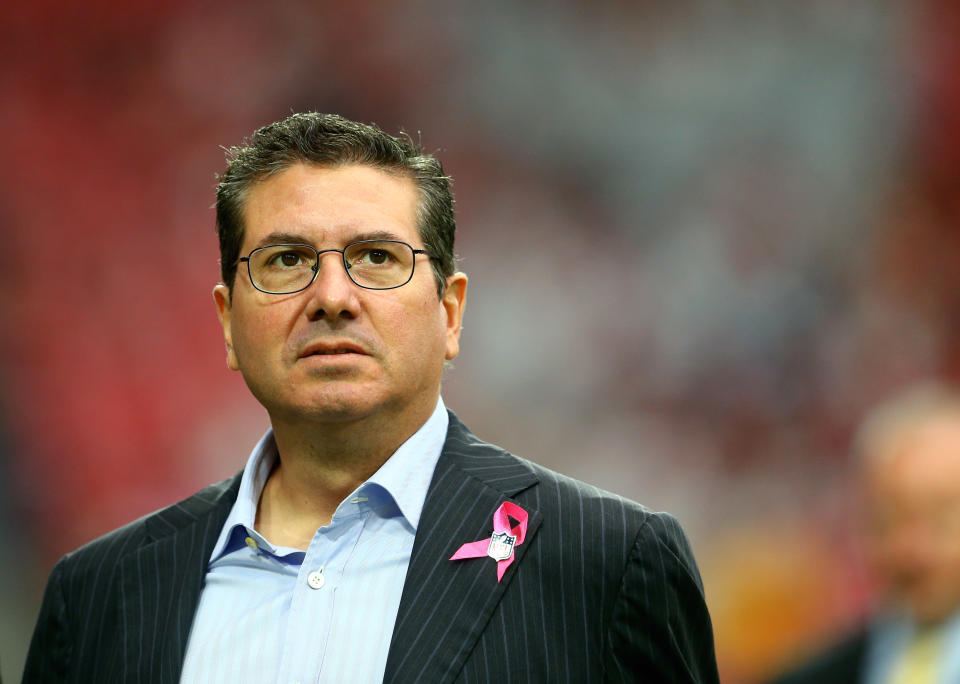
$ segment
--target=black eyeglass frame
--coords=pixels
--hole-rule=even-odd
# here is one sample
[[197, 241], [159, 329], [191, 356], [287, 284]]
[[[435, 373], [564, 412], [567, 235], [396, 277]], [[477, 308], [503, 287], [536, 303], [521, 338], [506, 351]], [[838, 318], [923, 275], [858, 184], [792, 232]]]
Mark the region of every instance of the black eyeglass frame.
[[[303, 291], [310, 287], [316, 279], [320, 266], [320, 258], [324, 253], [336, 252], [341, 254], [341, 262], [350, 281], [360, 288], [381, 291], [394, 289], [404, 286], [412, 280], [416, 266], [416, 255], [423, 254], [432, 259], [439, 258], [426, 250], [418, 249], [403, 241], [387, 239], [370, 239], [356, 241], [349, 243], [342, 249], [331, 248], [322, 250], [318, 250], [311, 245], [303, 243], [281, 243], [266, 245], [254, 249], [245, 257], [239, 257], [238, 262], [246, 262], [250, 283], [257, 290], [266, 294], [280, 295], [293, 294]], [[360, 284], [352, 276], [350, 272], [352, 267], [347, 261], [346, 252], [349, 248], [365, 243], [389, 243], [403, 245], [410, 249], [413, 254], [413, 259], [411, 268], [408, 278], [401, 283], [387, 287], [373, 287]], [[254, 254], [260, 251], [278, 247], [304, 247], [316, 252], [316, 262], [312, 268], [313, 274], [309, 281], [303, 287], [287, 292], [275, 292], [263, 289], [257, 285], [252, 275], [250, 263]]]

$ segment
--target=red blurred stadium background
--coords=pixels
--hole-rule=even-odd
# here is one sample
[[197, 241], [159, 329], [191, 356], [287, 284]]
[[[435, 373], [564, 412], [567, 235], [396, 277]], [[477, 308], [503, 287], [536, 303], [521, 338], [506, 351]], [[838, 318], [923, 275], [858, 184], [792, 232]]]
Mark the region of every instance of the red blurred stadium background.
[[218, 276], [212, 195], [225, 147], [292, 110], [332, 111], [394, 131], [403, 128], [437, 152], [456, 181], [461, 266], [472, 277], [463, 352], [446, 381], [443, 397], [477, 433], [526, 457], [678, 515], [691, 534], [712, 609], [723, 681], [750, 683], [857, 618], [872, 599], [850, 530], [847, 440], [864, 409], [893, 389], [926, 376], [960, 380], [960, 5], [946, 0], [868, 3], [796, 2], [538, 2], [284, 3], [160, 1], [128, 5], [102, 0], [81, 5], [43, 0], [8, 8], [0, 33], [0, 118], [4, 164], [0, 165], [0, 534], [0, 668], [17, 681], [43, 584], [56, 558], [90, 538], [238, 470], [267, 421], [238, 378], [227, 371], [210, 291]]

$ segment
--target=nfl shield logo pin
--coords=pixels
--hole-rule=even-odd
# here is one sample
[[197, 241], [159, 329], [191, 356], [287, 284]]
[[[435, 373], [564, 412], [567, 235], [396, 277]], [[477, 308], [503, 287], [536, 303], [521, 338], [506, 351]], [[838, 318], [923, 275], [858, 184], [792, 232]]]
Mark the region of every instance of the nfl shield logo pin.
[[[454, 561], [475, 558], [481, 558], [485, 555], [496, 561], [497, 583], [501, 581], [508, 567], [513, 563], [515, 547], [524, 543], [527, 529], [528, 513], [518, 505], [505, 500], [493, 514], [493, 526], [494, 532], [489, 539], [483, 539], [461, 545], [449, 560]], [[511, 527], [510, 518], [517, 521], [517, 525]]]
[[506, 560], [512, 556], [517, 537], [506, 532], [501, 532], [492, 534], [488, 547], [487, 555], [496, 561]]

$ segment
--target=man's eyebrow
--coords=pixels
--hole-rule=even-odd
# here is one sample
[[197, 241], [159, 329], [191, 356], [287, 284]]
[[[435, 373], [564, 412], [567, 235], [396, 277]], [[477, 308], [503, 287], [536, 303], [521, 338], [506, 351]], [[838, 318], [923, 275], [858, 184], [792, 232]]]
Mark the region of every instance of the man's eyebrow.
[[[300, 244], [313, 245], [313, 241], [306, 236], [302, 234], [279, 231], [275, 231], [263, 237], [254, 247], [255, 248], [279, 244]], [[378, 230], [354, 233], [347, 238], [346, 242], [354, 242], [368, 240], [387, 240], [404, 241], [400, 236], [395, 233], [384, 230]]]
[[254, 247], [256, 248], [278, 244], [310, 244], [310, 241], [304, 235], [293, 233], [281, 232], [273, 232], [263, 237]]
[[377, 240], [387, 240], [404, 241], [401, 237], [396, 234], [389, 231], [382, 230], [358, 233], [352, 236], [350, 241]]

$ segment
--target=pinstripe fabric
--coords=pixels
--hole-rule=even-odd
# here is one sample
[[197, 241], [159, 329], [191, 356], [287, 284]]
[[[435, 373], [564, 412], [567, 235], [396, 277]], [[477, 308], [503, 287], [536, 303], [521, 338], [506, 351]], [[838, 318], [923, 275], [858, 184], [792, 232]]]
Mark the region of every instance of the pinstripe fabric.
[[[705, 604], [701, 581], [686, 538], [675, 519], [515, 457], [474, 437], [453, 415], [443, 456], [435, 473], [412, 554], [408, 578], [418, 578], [405, 586], [387, 665], [386, 682], [632, 682], [718, 682], [711, 624]], [[530, 516], [526, 543], [516, 548], [516, 559], [498, 585], [493, 561], [485, 558], [443, 563], [462, 543], [490, 536], [493, 511], [506, 499], [522, 506]]]
[[176, 682], [209, 555], [236, 495], [240, 474], [206, 489], [180, 503], [119, 528], [61, 559], [52, 571], [28, 655], [23, 681], [31, 683], [66, 682]]
[[[414, 545], [387, 662], [385, 682], [689, 682], [717, 682], [712, 633], [699, 575], [686, 539], [674, 519], [517, 458], [475, 438], [451, 412], [448, 435], [428, 493]], [[24, 682], [177, 682], [208, 557], [236, 495], [240, 476], [211, 487], [179, 504], [117, 530], [62, 559], [52, 572], [30, 650]], [[511, 500], [529, 512], [526, 542], [515, 549], [515, 561], [498, 584], [493, 560], [482, 558], [454, 562], [447, 560], [462, 543], [490, 536], [493, 512], [505, 500]]]

